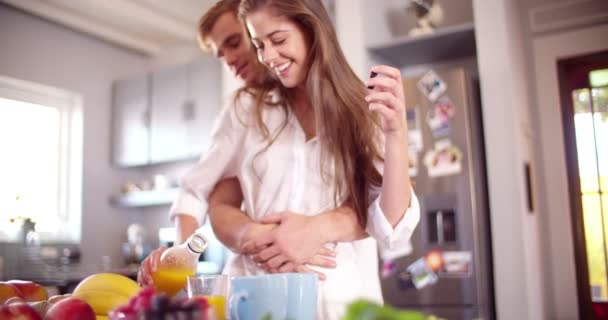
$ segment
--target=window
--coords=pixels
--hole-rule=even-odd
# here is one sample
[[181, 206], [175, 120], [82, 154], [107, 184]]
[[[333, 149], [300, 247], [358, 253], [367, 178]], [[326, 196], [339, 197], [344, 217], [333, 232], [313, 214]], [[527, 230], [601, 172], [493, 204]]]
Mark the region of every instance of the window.
[[608, 279], [607, 275], [608, 259], [607, 243], [608, 237], [608, 86], [594, 87], [593, 84], [602, 82], [598, 81], [590, 81], [592, 87], [573, 90], [572, 95], [574, 110], [574, 120], [576, 136], [576, 143], [582, 202], [584, 228], [590, 287], [593, 302], [608, 301]]
[[79, 95], [57, 89], [4, 77], [0, 77], [0, 149], [3, 153], [0, 157], [0, 241], [18, 242], [25, 240], [25, 232], [31, 220], [35, 224], [35, 238], [45, 241], [79, 242], [81, 226], [82, 160], [82, 109]]

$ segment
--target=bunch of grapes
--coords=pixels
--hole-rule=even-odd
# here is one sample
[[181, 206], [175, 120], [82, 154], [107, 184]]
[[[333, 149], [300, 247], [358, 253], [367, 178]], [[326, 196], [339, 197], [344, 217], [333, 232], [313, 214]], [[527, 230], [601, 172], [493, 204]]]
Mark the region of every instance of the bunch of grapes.
[[189, 299], [183, 299], [177, 298], [171, 299], [166, 295], [162, 293], [156, 293], [153, 288], [148, 287], [143, 289], [136, 295], [132, 297], [127, 305], [120, 306], [110, 312], [109, 316], [111, 320], [207, 320], [211, 320], [209, 304], [204, 297], [196, 297]]

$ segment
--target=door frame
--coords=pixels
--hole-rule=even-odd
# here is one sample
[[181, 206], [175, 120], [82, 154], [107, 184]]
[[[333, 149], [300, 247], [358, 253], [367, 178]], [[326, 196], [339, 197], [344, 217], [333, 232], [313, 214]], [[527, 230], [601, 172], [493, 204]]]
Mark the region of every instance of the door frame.
[[566, 58], [585, 55], [608, 50], [608, 42], [604, 39], [608, 31], [608, 25], [598, 26], [535, 37], [533, 41], [534, 66], [536, 111], [536, 118], [540, 134], [540, 141], [537, 155], [543, 165], [537, 176], [539, 183], [539, 202], [541, 217], [543, 246], [545, 247], [543, 259], [546, 272], [546, 293], [550, 307], [548, 316], [553, 319], [585, 319], [580, 312], [578, 303], [577, 274], [575, 263], [574, 236], [574, 227], [571, 217], [572, 206], [569, 195], [563, 120], [558, 74], [558, 61]]
[[581, 319], [592, 319], [593, 315], [591, 293], [591, 288], [589, 282], [588, 262], [587, 258], [582, 201], [580, 195], [580, 178], [576, 140], [576, 129], [574, 123], [574, 108], [572, 100], [572, 91], [581, 88], [590, 88], [587, 76], [591, 70], [608, 68], [608, 62], [601, 63], [596, 61], [600, 57], [608, 55], [608, 51], [558, 61], [558, 70], [560, 86], [560, 97], [563, 117], [564, 137], [566, 156], [572, 227], [573, 234], [575, 263], [577, 283], [577, 288]]

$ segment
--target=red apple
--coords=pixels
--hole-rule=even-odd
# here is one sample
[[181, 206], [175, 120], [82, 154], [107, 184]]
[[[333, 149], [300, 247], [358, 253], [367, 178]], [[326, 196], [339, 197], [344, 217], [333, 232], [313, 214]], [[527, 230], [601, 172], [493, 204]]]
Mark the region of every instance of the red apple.
[[95, 320], [96, 316], [91, 306], [85, 302], [79, 299], [70, 297], [60, 301], [52, 305], [48, 310], [44, 319], [47, 320]]
[[0, 319], [5, 320], [42, 320], [42, 319], [35, 309], [25, 303], [15, 303], [13, 304], [0, 306]]
[[4, 303], [4, 305], [7, 305], [17, 303], [25, 303], [26, 301], [20, 297], [18, 296], [14, 297], [12, 297], [7, 299]]
[[47, 300], [49, 304], [53, 304], [58, 303], [58, 302], [67, 298], [71, 297], [71, 294], [65, 294], [61, 295], [55, 295], [48, 298], [50, 299]]
[[19, 291], [12, 285], [5, 282], [0, 282], [0, 304], [2, 304], [7, 300], [14, 297], [19, 297], [21, 296]]
[[48, 299], [48, 294], [45, 288], [35, 283], [30, 281], [14, 280], [10, 280], [6, 282], [15, 287], [19, 291], [22, 298], [28, 302], [41, 301]]

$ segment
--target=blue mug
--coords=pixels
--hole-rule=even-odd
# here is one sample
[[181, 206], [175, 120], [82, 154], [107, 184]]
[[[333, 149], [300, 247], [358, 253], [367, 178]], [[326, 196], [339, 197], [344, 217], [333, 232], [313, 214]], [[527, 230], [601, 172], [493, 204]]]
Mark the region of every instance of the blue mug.
[[258, 320], [262, 319], [283, 320], [314, 320], [316, 316], [317, 296], [317, 275], [313, 273], [285, 273], [281, 274], [271, 274], [258, 276], [232, 277], [232, 293], [229, 303], [229, 307], [232, 320]]

